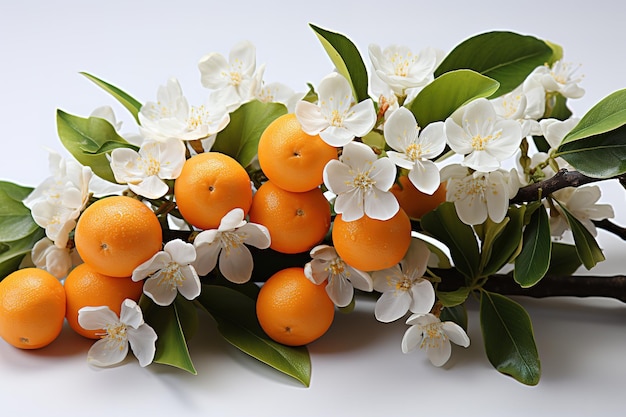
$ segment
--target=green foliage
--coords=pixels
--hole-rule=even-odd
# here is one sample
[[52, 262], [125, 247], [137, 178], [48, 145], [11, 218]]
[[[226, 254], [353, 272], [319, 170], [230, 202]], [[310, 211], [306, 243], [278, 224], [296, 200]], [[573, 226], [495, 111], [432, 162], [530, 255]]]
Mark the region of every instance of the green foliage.
[[473, 280], [478, 274], [480, 257], [477, 240], [471, 227], [461, 222], [457, 215], [453, 203], [446, 202], [441, 204], [438, 208], [424, 215], [421, 220], [421, 225], [425, 232], [432, 236], [446, 245], [450, 250], [452, 260], [457, 270], [467, 278]]
[[442, 309], [440, 316], [440, 320], [444, 322], [447, 321], [451, 321], [457, 324], [461, 327], [467, 332], [468, 326], [468, 319], [467, 310], [464, 304], [460, 304], [452, 307], [446, 307]]
[[83, 75], [107, 92], [109, 93], [121, 103], [131, 114], [134, 118], [139, 125], [139, 119], [138, 115], [141, 108], [142, 104], [131, 96], [120, 89], [102, 80], [95, 76], [85, 72], [81, 72], [82, 76]]
[[550, 61], [555, 51], [543, 41], [531, 36], [526, 36], [515, 33], [503, 31], [495, 31], [477, 35], [466, 40], [454, 48], [441, 63], [434, 73], [436, 78], [447, 72], [460, 69], [470, 69], [498, 81], [500, 85], [498, 90], [492, 97], [500, 96], [507, 93], [519, 86], [534, 69]]
[[521, 244], [523, 223], [526, 209], [525, 206], [516, 207], [511, 206], [506, 217], [501, 223], [497, 224], [488, 219], [485, 225], [485, 233], [482, 242], [480, 271], [482, 276], [488, 276], [494, 274], [512, 259], [517, 253]]
[[550, 265], [551, 255], [551, 240], [549, 220], [545, 207], [543, 205], [538, 207], [533, 213], [528, 224], [525, 229], [523, 235], [523, 246], [521, 252], [515, 260], [514, 278], [522, 287], [527, 288], [533, 286], [543, 278], [547, 272]]
[[197, 311], [184, 304], [189, 302], [179, 297], [171, 305], [164, 307], [159, 306], [153, 303], [148, 297], [143, 296], [140, 301], [140, 305], [144, 314], [144, 319], [156, 332], [158, 336], [156, 343], [156, 352], [153, 362], [173, 366], [179, 368], [195, 375], [198, 374], [193, 364], [188, 350], [186, 332], [189, 337], [197, 325]]
[[539, 381], [541, 373], [540, 362], [533, 334], [532, 324], [528, 315], [524, 308], [514, 301], [502, 295], [482, 290], [480, 304], [480, 320], [486, 354], [491, 364], [500, 372], [511, 376], [520, 382], [529, 385], [536, 385]]
[[30, 211], [21, 201], [32, 192], [32, 188], [20, 186], [6, 181], [0, 181], [0, 206], [2, 209], [0, 212], [0, 280], [10, 273], [18, 269], [21, 262], [26, 254], [30, 253], [34, 244], [44, 236], [44, 231], [33, 221]]
[[366, 67], [358, 50], [351, 40], [341, 34], [326, 30], [312, 24], [310, 24], [325, 50], [339, 73], [347, 79], [352, 87], [353, 93], [357, 103], [369, 98], [368, 91], [368, 77]]
[[213, 151], [222, 152], [236, 159], [243, 167], [247, 167], [257, 154], [258, 144], [261, 135], [268, 125], [278, 117], [287, 113], [287, 109], [284, 105], [277, 103], [263, 103], [256, 100], [244, 104], [230, 114], [230, 121], [226, 128], [217, 134], [216, 141], [212, 148]]
[[566, 206], [559, 205], [561, 210], [566, 217], [574, 238], [575, 245], [578, 256], [585, 268], [590, 269], [594, 267], [599, 262], [606, 260], [597, 242], [593, 236], [581, 222], [567, 210]]
[[551, 257], [549, 268], [546, 275], [558, 275], [565, 276], [574, 274], [576, 271], [582, 264], [577, 254], [577, 250], [575, 245], [566, 244], [557, 242], [552, 242]]
[[437, 292], [437, 298], [440, 303], [445, 307], [454, 307], [459, 305], [465, 302], [468, 297], [470, 292], [470, 288], [466, 287], [459, 287], [458, 289], [453, 291], [447, 292]]
[[218, 324], [218, 329], [224, 338], [234, 346], [249, 355], [285, 374], [294, 378], [308, 387], [310, 383], [311, 369], [310, 358], [306, 347], [289, 347], [273, 341], [264, 333], [256, 318], [256, 309], [255, 300], [235, 289], [219, 285], [203, 285], [201, 294], [198, 298], [198, 302], [211, 314]]
[[598, 178], [608, 178], [626, 173], [626, 88], [613, 93], [602, 100], [586, 113], [580, 121], [568, 134], [563, 140], [555, 155], [563, 158], [577, 170], [585, 175]]
[[82, 165], [90, 167], [96, 175], [110, 182], [116, 182], [108, 160], [106, 154], [114, 149], [123, 147], [139, 149], [118, 135], [114, 127], [107, 121], [101, 118], [95, 117], [83, 118], [72, 115], [61, 110], [57, 110], [57, 127], [59, 138], [64, 146]]
[[411, 103], [405, 106], [415, 115], [418, 125], [424, 127], [433, 121], [443, 121], [460, 107], [478, 98], [488, 97], [498, 90], [500, 83], [495, 80], [471, 70], [461, 69], [445, 73], [423, 88]]

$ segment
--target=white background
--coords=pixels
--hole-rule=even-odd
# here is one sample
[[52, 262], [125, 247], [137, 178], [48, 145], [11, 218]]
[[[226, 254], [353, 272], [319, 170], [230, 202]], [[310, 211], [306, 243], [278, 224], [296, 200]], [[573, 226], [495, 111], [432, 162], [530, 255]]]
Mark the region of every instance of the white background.
[[[415, 51], [430, 46], [448, 51], [463, 40], [481, 32], [504, 29], [532, 35], [563, 45], [567, 61], [581, 63], [587, 95], [569, 103], [578, 117], [611, 92], [626, 87], [624, 6], [612, 1], [522, 2], [482, 1], [357, 1], [319, 0], [300, 4], [292, 1], [81, 1], [0, 1], [0, 179], [34, 187], [48, 175], [46, 147], [65, 153], [56, 135], [55, 110], [59, 108], [84, 117], [100, 105], [112, 105], [128, 131], [136, 129], [113, 99], [78, 73], [84, 70], [115, 84], [142, 102], [155, 99], [157, 87], [175, 75], [192, 104], [200, 104], [207, 93], [200, 85], [196, 63], [207, 52], [227, 54], [234, 43], [248, 38], [257, 46], [257, 64], [266, 63], [265, 81], [281, 81], [298, 91], [305, 91], [307, 82], [316, 83], [333, 68], [308, 23], [346, 34], [357, 45], [368, 64], [367, 45], [405, 44]], [[401, 321], [388, 325], [374, 321], [371, 302], [360, 300], [357, 313], [338, 316], [329, 333], [310, 346], [313, 369], [311, 387], [307, 389], [238, 352], [219, 337], [210, 318], [202, 316], [203, 331], [191, 343], [190, 350], [199, 374], [195, 376], [157, 364], [143, 369], [130, 357], [123, 366], [100, 371], [86, 365], [86, 352], [91, 343], [65, 329], [60, 338], [44, 350], [30, 352], [16, 350], [0, 340], [0, 406], [1, 414], [78, 416], [121, 415], [284, 415], [482, 415], [611, 415], [623, 411], [626, 364], [626, 307], [615, 300], [566, 298], [542, 300], [517, 298], [531, 314], [544, 375], [537, 387], [526, 387], [494, 371], [484, 354], [475, 304], [469, 304], [471, 347], [454, 349], [451, 361], [442, 369], [432, 367], [421, 352], [403, 356], [399, 343], [406, 327]], [[600, 238], [608, 259], [595, 273], [624, 273], [622, 242], [601, 231]], [[610, 183], [603, 198], [623, 210], [624, 194], [620, 188]], [[625, 224], [622, 212], [616, 220]]]

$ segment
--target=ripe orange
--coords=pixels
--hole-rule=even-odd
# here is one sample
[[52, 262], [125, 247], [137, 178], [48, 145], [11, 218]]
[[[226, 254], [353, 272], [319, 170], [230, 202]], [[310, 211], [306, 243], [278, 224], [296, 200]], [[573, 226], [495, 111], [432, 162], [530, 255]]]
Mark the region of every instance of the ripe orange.
[[181, 214], [187, 222], [201, 229], [217, 229], [222, 217], [234, 208], [241, 208], [245, 215], [249, 210], [252, 198], [252, 189], [249, 175], [245, 170], [236, 160], [229, 156], [218, 152], [205, 152], [191, 157], [185, 162], [180, 176], [176, 179], [174, 190], [176, 201]]
[[334, 305], [325, 290], [325, 285], [316, 285], [304, 276], [304, 269], [299, 267], [292, 267], [278, 271], [267, 280], [261, 288], [256, 303], [256, 312], [259, 323], [268, 336], [275, 341], [286, 345], [295, 346], [305, 345], [321, 337], [330, 327], [334, 318]]
[[4, 278], [0, 283], [0, 336], [11, 345], [23, 349], [36, 349], [46, 346], [54, 341], [60, 334], [65, 316], [65, 306], [66, 300], [64, 288], [58, 279], [48, 272], [37, 268], [25, 268], [13, 272]]
[[79, 334], [88, 338], [97, 339], [103, 334], [103, 330], [87, 330], [81, 327], [78, 322], [78, 311], [83, 307], [90, 306], [95, 307], [106, 306], [119, 315], [123, 300], [130, 298], [137, 302], [142, 294], [143, 281], [134, 282], [130, 277], [111, 277], [99, 273], [88, 264], [84, 263], [74, 268], [67, 276], [64, 283], [66, 298], [66, 318], [71, 328]]
[[340, 258], [354, 268], [364, 271], [373, 271], [385, 269], [393, 266], [402, 260], [409, 247], [411, 239], [411, 224], [409, 218], [401, 207], [397, 214], [389, 220], [383, 221], [364, 216], [357, 220], [348, 222], [343, 221], [341, 214], [337, 215], [334, 221], [332, 234], [333, 244]]
[[266, 181], [255, 193], [250, 210], [249, 216], [250, 222], [264, 225], [270, 231], [271, 243], [270, 248], [282, 253], [294, 254], [307, 251], [323, 240], [330, 227], [330, 205], [319, 187], [306, 192], [298, 193], [287, 191], [277, 186], [271, 181]]
[[442, 202], [446, 201], [446, 187], [445, 183], [441, 183], [438, 189], [431, 195], [419, 191], [412, 183], [407, 176], [403, 175], [398, 178], [398, 182], [393, 185], [390, 190], [396, 197], [400, 205], [405, 211], [410, 218], [419, 219], [425, 214], [437, 208]]
[[275, 119], [266, 129], [260, 137], [258, 145], [258, 160], [263, 173], [276, 185], [286, 190], [294, 192], [304, 192], [318, 187], [323, 181], [323, 170], [327, 162], [333, 159], [337, 159], [337, 149], [325, 143], [319, 135], [311, 136], [304, 132], [294, 113], [289, 113]]
[[81, 258], [102, 274], [117, 277], [126, 277], [131, 276], [134, 269], [150, 258], [162, 248], [162, 231], [158, 218], [152, 210], [138, 200], [125, 196], [113, 196], [101, 199], [86, 208], [79, 218], [75, 231], [75, 246]]

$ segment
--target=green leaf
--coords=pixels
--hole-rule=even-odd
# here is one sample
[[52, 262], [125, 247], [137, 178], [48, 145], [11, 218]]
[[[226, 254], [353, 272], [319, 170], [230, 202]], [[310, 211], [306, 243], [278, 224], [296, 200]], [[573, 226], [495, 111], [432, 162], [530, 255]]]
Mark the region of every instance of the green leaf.
[[467, 310], [464, 304], [460, 304], [452, 307], [444, 307], [441, 312], [440, 319], [443, 322], [447, 321], [451, 321], [457, 324], [463, 328], [467, 333], [468, 325], [468, 319]]
[[217, 285], [203, 285], [201, 294], [198, 298], [198, 302], [214, 317], [218, 324], [218, 329], [225, 339], [234, 346], [249, 355], [285, 374], [294, 378], [308, 387], [310, 383], [311, 365], [308, 349], [304, 347], [289, 347], [273, 341], [264, 333], [256, 318], [256, 305], [254, 300], [242, 293], [231, 288]]
[[491, 252], [488, 261], [482, 270], [482, 275], [486, 276], [494, 274], [497, 272], [517, 255], [521, 247], [522, 241], [522, 232], [525, 216], [526, 206], [517, 207], [513, 206], [508, 209], [507, 217], [509, 220], [504, 226], [501, 232], [493, 239], [493, 243], [490, 250]]
[[185, 336], [185, 323], [182, 317], [187, 317], [188, 320], [189, 309], [181, 305], [179, 300], [168, 306], [162, 307], [155, 304], [146, 297], [142, 297], [141, 306], [144, 313], [144, 319], [156, 332], [158, 336], [156, 343], [156, 353], [153, 362], [173, 366], [179, 368], [195, 375], [197, 372], [190, 357]]
[[626, 173], [626, 88], [613, 93], [601, 101], [585, 114], [578, 124], [573, 128], [563, 140], [555, 155], [563, 158], [577, 170], [586, 175], [598, 178], [608, 178]]
[[545, 207], [541, 206], [534, 210], [529, 223], [524, 230], [523, 237], [523, 245], [522, 250], [515, 260], [514, 279], [518, 283], [524, 288], [532, 287], [544, 277], [548, 270], [551, 258], [551, 238], [549, 220]]
[[32, 218], [30, 210], [21, 202], [32, 190], [32, 188], [22, 187], [8, 182], [0, 181], [0, 207], [3, 207], [0, 211], [0, 242], [6, 242], [18, 240], [30, 235], [39, 228]]
[[338, 33], [328, 31], [312, 24], [310, 25], [339, 73], [345, 77], [351, 85], [355, 99], [359, 102], [369, 98], [368, 91], [368, 77], [366, 67], [358, 50], [351, 40], [343, 35]]
[[544, 64], [550, 60], [553, 55], [553, 49], [543, 41], [531, 36], [527, 36], [505, 31], [495, 31], [477, 35], [466, 40], [457, 46], [448, 54], [435, 71], [435, 78], [447, 72], [460, 69], [470, 69], [498, 81], [500, 85], [494, 96], [499, 96], [507, 93], [518, 87], [535, 68]]
[[258, 144], [261, 135], [268, 125], [277, 118], [282, 115], [286, 114], [287, 110], [284, 105], [277, 103], [263, 103], [256, 100], [244, 104], [230, 114], [230, 121], [226, 128], [217, 134], [216, 141], [212, 148], [213, 151], [221, 152], [230, 156], [237, 160], [242, 166], [247, 167], [257, 154]]
[[559, 203], [559, 206], [561, 210], [565, 215], [573, 235], [577, 253], [579, 258], [588, 270], [594, 267], [599, 262], [606, 260], [595, 238], [580, 221], [567, 210], [567, 208]]
[[499, 372], [511, 376], [520, 382], [529, 385], [536, 385], [539, 381], [541, 373], [540, 362], [534, 338], [531, 320], [524, 308], [512, 300], [502, 295], [482, 290], [480, 304], [480, 319], [486, 354], [490, 362]]
[[553, 242], [552, 245], [550, 265], [546, 275], [558, 275], [565, 276], [574, 274], [576, 271], [582, 264], [577, 254], [577, 250], [575, 245], [566, 244], [555, 242]]
[[415, 115], [419, 126], [424, 127], [433, 121], [443, 121], [460, 107], [478, 98], [488, 97], [498, 90], [499, 82], [471, 70], [462, 69], [445, 73], [424, 87], [412, 101], [405, 106]]
[[24, 257], [29, 253], [30, 253], [35, 243], [45, 236], [44, 230], [40, 228], [37, 228], [28, 235], [20, 239], [11, 241], [0, 242], [0, 280], [10, 273], [18, 269]]
[[106, 153], [116, 148], [125, 147], [139, 149], [118, 135], [114, 127], [107, 121], [101, 118], [95, 117], [83, 118], [66, 113], [61, 110], [57, 110], [57, 127], [59, 138], [65, 147], [82, 165], [91, 167], [94, 173], [100, 177], [111, 182], [116, 182]]
[[447, 292], [437, 292], [437, 298], [441, 303], [445, 307], [454, 307], [461, 304], [465, 302], [470, 292], [470, 287], [459, 287], [458, 289], [453, 291]]
[[131, 96], [118, 88], [88, 73], [84, 72], [79, 72], [104, 90], [109, 93], [121, 103], [132, 115], [139, 125], [139, 121], [138, 114], [142, 106], [142, 104]]
[[441, 204], [438, 208], [424, 215], [421, 220], [421, 225], [424, 231], [446, 245], [450, 250], [452, 260], [457, 270], [470, 279], [477, 277], [480, 257], [477, 240], [471, 227], [461, 222], [458, 217], [453, 203], [447, 202]]

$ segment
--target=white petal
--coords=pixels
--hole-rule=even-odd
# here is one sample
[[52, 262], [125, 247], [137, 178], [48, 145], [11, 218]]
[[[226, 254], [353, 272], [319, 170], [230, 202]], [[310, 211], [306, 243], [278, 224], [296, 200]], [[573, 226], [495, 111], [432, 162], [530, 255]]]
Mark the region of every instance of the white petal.
[[485, 191], [488, 213], [490, 218], [496, 223], [500, 223], [504, 218], [506, 216], [509, 204], [509, 196], [504, 183], [504, 178], [500, 172], [494, 172], [489, 175], [488, 182], [489, 188]]
[[164, 247], [164, 251], [169, 254], [173, 262], [175, 262], [182, 266], [183, 265], [188, 265], [195, 261], [196, 257], [196, 251], [194, 245], [186, 242], [181, 239], [174, 239], [174, 240], [167, 242]]
[[170, 254], [162, 251], [159, 251], [148, 260], [136, 267], [132, 275], [132, 281], [139, 281], [153, 274], [159, 270], [164, 268], [170, 263], [171, 259]]
[[395, 289], [396, 283], [404, 279], [404, 275], [398, 264], [393, 266], [393, 267], [373, 272], [372, 276], [373, 284], [373, 289], [377, 291], [382, 293], [390, 291]]
[[466, 156], [462, 162], [462, 165], [466, 166], [474, 170], [484, 172], [490, 172], [500, 168], [500, 161], [495, 157], [489, 153], [483, 150], [475, 150]]
[[364, 272], [346, 265], [346, 267], [349, 273], [349, 279], [350, 281], [356, 289], [363, 291], [371, 292], [373, 289], [373, 281], [371, 277], [368, 273]]
[[178, 292], [176, 286], [170, 285], [170, 282], [161, 282], [160, 277], [152, 277], [145, 280], [143, 291], [148, 296], [158, 305], [163, 306], [169, 306], [174, 300]]
[[128, 340], [133, 353], [138, 359], [140, 366], [144, 367], [152, 363], [155, 355], [156, 349], [155, 343], [157, 339], [157, 335], [153, 328], [144, 323], [136, 329], [132, 328], [127, 329], [128, 335]]
[[387, 152], [387, 156], [393, 163], [402, 168], [409, 170], [413, 169], [416, 163], [410, 159], [405, 153], [401, 153], [389, 150]]
[[451, 343], [447, 340], [440, 340], [440, 346], [435, 348], [429, 347], [427, 350], [427, 355], [429, 359], [433, 365], [439, 367], [444, 365], [449, 359], [451, 355]]
[[234, 208], [226, 214], [224, 216], [221, 220], [218, 229], [219, 232], [229, 231], [242, 226], [246, 223], [244, 220], [244, 212], [242, 208]]
[[448, 118], [445, 122], [445, 130], [447, 142], [452, 150], [457, 153], [463, 155], [469, 153], [473, 151], [471, 144], [471, 138], [468, 138], [463, 128], [456, 123], [454, 121], [452, 118]]
[[243, 237], [243, 242], [248, 245], [256, 247], [260, 249], [265, 249], [269, 247], [271, 243], [271, 239], [269, 231], [265, 226], [258, 224], [252, 223], [248, 223], [238, 229], [236, 233], [237, 234]]
[[457, 345], [464, 347], [468, 347], [470, 344], [470, 340], [468, 336], [462, 327], [453, 322], [443, 322], [442, 325], [443, 330], [450, 340]]
[[488, 215], [487, 207], [479, 198], [469, 197], [462, 200], [458, 200], [454, 201], [455, 209], [460, 220], [465, 224], [472, 225], [482, 224], [487, 219]]
[[118, 316], [108, 307], [104, 306], [89, 306], [81, 308], [78, 312], [78, 322], [80, 326], [87, 330], [96, 330], [103, 329], [109, 325], [117, 323], [119, 320]]
[[363, 137], [372, 130], [376, 122], [376, 112], [374, 108], [373, 102], [371, 99], [367, 99], [362, 101], [351, 107], [348, 116], [343, 121], [343, 125], [356, 136]]
[[364, 204], [363, 199], [359, 192], [356, 191], [352, 192], [344, 193], [337, 196], [335, 202], [335, 212], [342, 215], [342, 219], [347, 222], [358, 220], [365, 214], [364, 209]]
[[217, 263], [219, 254], [223, 247], [217, 242], [208, 244], [208, 243], [197, 244], [197, 242], [193, 242], [196, 246], [196, 251], [197, 255], [196, 260], [193, 264], [198, 274], [202, 275], [206, 275], [214, 269]]
[[427, 125], [419, 134], [419, 142], [421, 143], [423, 151], [422, 158], [434, 158], [444, 151], [446, 143], [445, 126], [444, 122], [434, 122]]
[[402, 317], [408, 312], [411, 301], [410, 295], [404, 291], [392, 291], [385, 291], [377, 301], [375, 307], [375, 315], [377, 319], [382, 322], [392, 322]]
[[318, 285], [324, 282], [329, 276], [329, 272], [327, 269], [328, 262], [322, 261], [318, 259], [314, 259], [311, 261], [306, 263], [304, 267], [304, 273], [307, 278], [315, 284]]
[[232, 69], [237, 68], [240, 73], [249, 77], [253, 76], [256, 66], [256, 48], [250, 41], [242, 41], [233, 46], [233, 47], [229, 54], [229, 63]]
[[229, 248], [229, 251], [223, 251], [219, 258], [219, 269], [223, 276], [230, 281], [236, 283], [244, 283], [250, 280], [253, 268], [253, 258], [248, 248], [244, 245], [237, 245], [239, 246]]
[[305, 101], [300, 101], [296, 104], [295, 111], [296, 116], [301, 126], [303, 131], [309, 135], [313, 136], [318, 134], [329, 126], [329, 124], [322, 114], [319, 107], [312, 103]]
[[406, 354], [407, 353], [413, 350], [420, 345], [423, 339], [423, 333], [419, 326], [410, 326], [405, 332], [402, 339], [402, 352]]
[[418, 134], [418, 127], [414, 115], [406, 107], [401, 107], [391, 115], [386, 121], [384, 125], [384, 136], [386, 141], [389, 146], [399, 152], [405, 152], [407, 147], [414, 142]]
[[178, 291], [188, 300], [192, 300], [199, 296], [201, 292], [201, 284], [197, 273], [195, 269], [191, 266], [183, 266], [180, 270], [184, 277], [184, 279], [178, 287]]
[[412, 300], [409, 310], [413, 313], [420, 313], [425, 314], [430, 312], [435, 302], [435, 291], [430, 281], [423, 279], [421, 279], [411, 287]]
[[339, 127], [337, 126], [330, 126], [325, 129], [319, 133], [322, 140], [329, 145], [335, 147], [342, 147], [348, 144], [354, 139], [355, 135], [351, 130], [344, 126]]
[[340, 307], [344, 307], [350, 304], [352, 300], [354, 293], [352, 284], [346, 280], [340, 277], [335, 277], [326, 286], [326, 291], [330, 298], [336, 306]]
[[423, 241], [417, 238], [412, 238], [410, 244], [409, 248], [403, 260], [403, 265], [402, 265], [404, 273], [410, 274], [416, 277], [422, 277], [425, 273], [431, 252]]
[[392, 187], [395, 182], [397, 173], [396, 170], [395, 165], [389, 158], [383, 157], [374, 161], [370, 174], [370, 178], [375, 181], [375, 187], [383, 191], [388, 191]]
[[349, 108], [353, 100], [352, 93], [352, 89], [347, 79], [337, 72], [332, 72], [323, 78], [320, 82], [318, 88], [319, 103], [321, 108], [330, 110], [335, 109], [340, 110], [341, 113]]
[[128, 351], [128, 343], [126, 340], [120, 341], [106, 337], [99, 340], [92, 345], [88, 352], [88, 362], [94, 365], [104, 367], [118, 364], [126, 358]]
[[158, 176], [154, 175], [145, 178], [138, 183], [128, 183], [130, 189], [137, 194], [150, 199], [157, 199], [162, 197], [168, 192], [169, 188]]
[[408, 178], [415, 187], [415, 188], [424, 193], [431, 195], [438, 189], [441, 183], [440, 173], [438, 167], [431, 161], [427, 160], [425, 161], [417, 162], [409, 173]]
[[350, 166], [338, 160], [331, 160], [325, 165], [323, 173], [323, 178], [325, 186], [332, 192], [337, 195], [344, 193], [354, 188], [352, 183], [353, 179]]
[[386, 220], [390, 219], [398, 213], [399, 209], [399, 204], [395, 196], [390, 192], [384, 192], [374, 188], [373, 192], [366, 196], [365, 200], [364, 211], [367, 216], [373, 219], [382, 220]]
[[119, 321], [132, 328], [138, 328], [143, 322], [143, 315], [141, 309], [135, 301], [131, 299], [126, 299], [122, 302]]
[[198, 67], [201, 73], [201, 82], [204, 87], [212, 89], [220, 88], [225, 86], [227, 82], [221, 74], [229, 72], [229, 68], [228, 63], [224, 57], [217, 53], [210, 53], [202, 58], [199, 63]]

